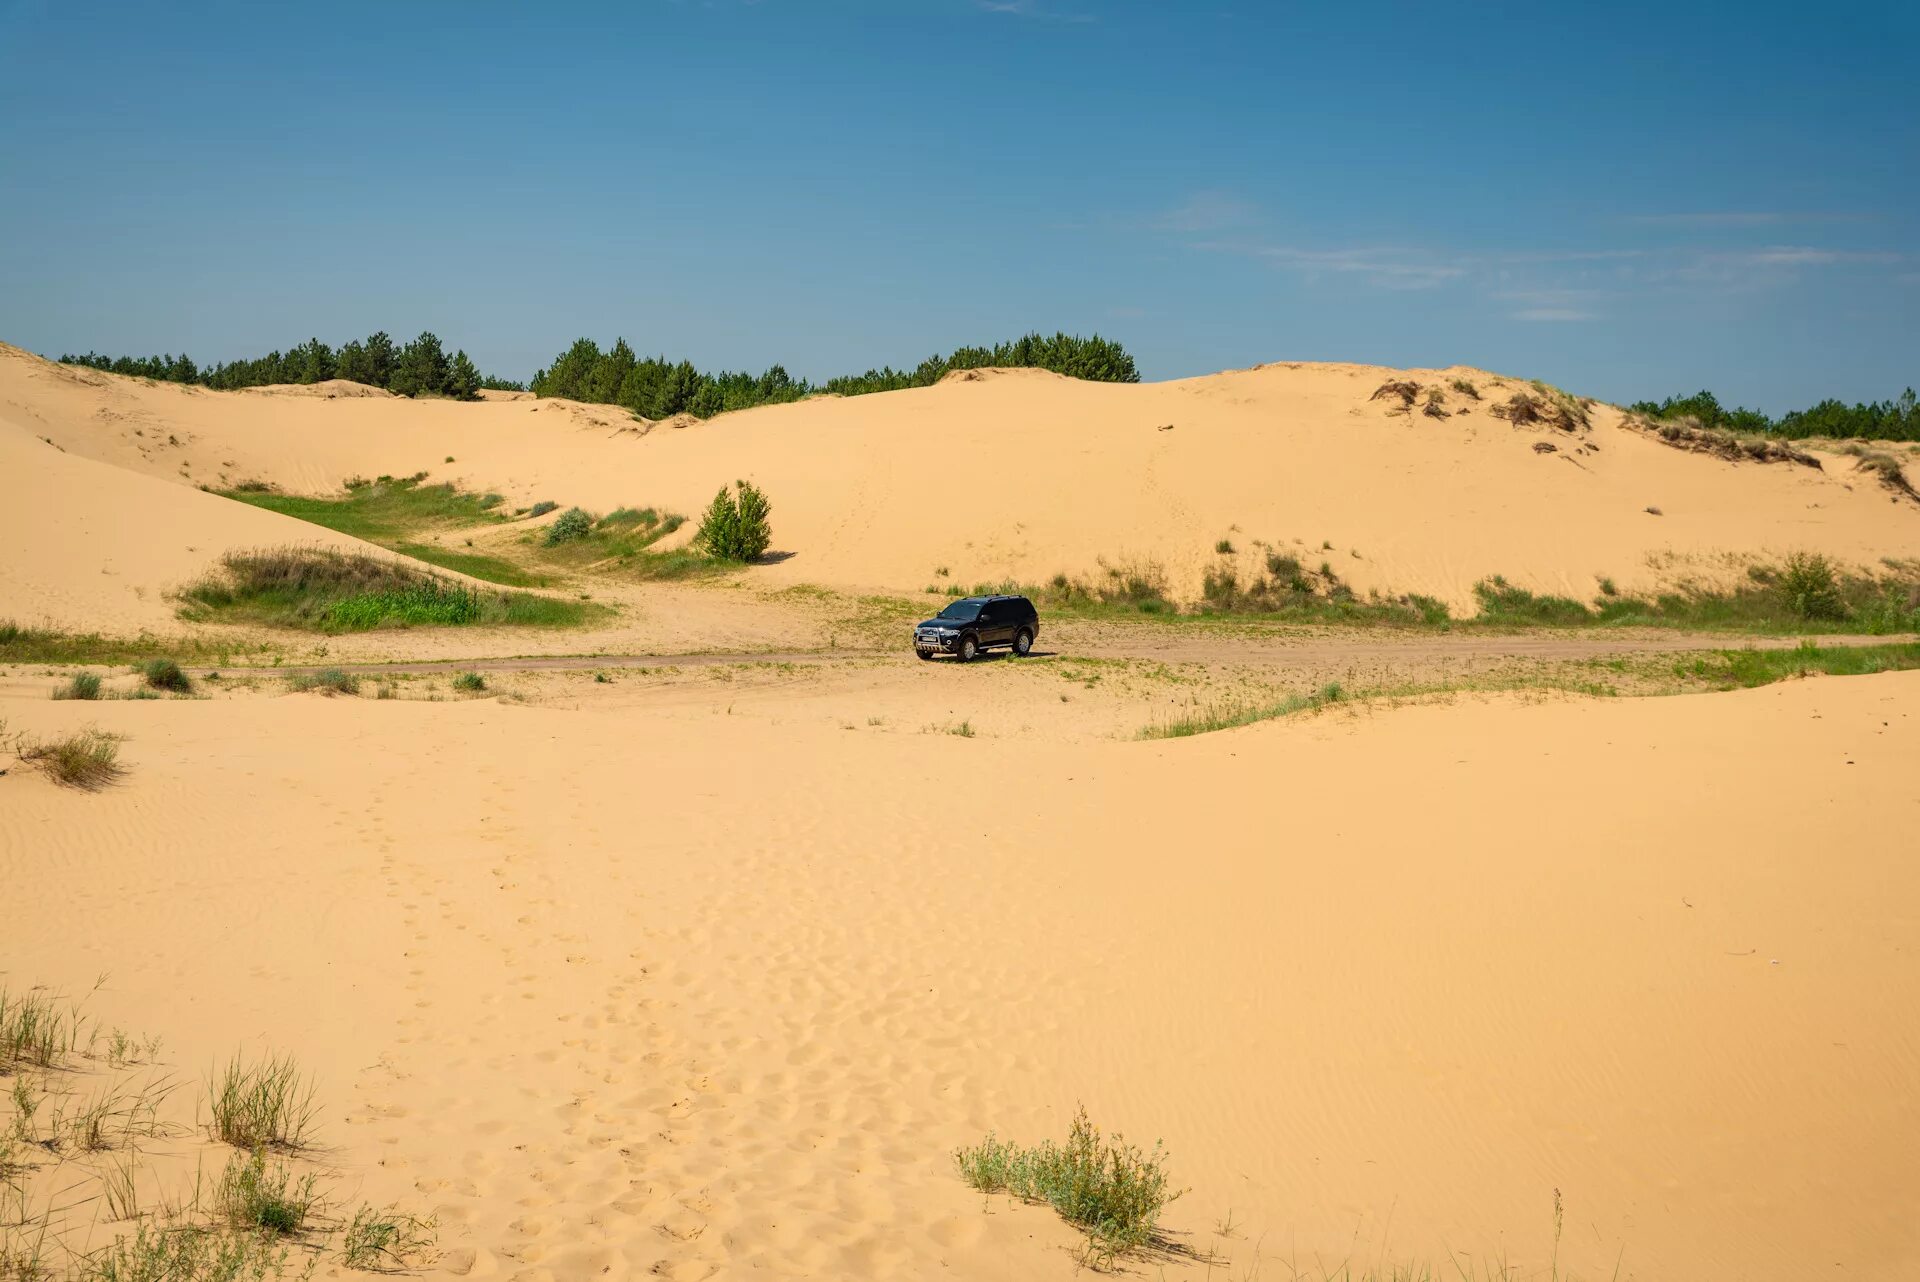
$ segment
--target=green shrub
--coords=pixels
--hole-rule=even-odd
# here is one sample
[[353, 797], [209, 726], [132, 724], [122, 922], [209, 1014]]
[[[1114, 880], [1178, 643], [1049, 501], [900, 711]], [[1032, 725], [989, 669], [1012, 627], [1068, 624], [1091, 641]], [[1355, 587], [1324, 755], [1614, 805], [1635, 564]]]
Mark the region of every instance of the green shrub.
[[553, 501], [539, 501], [534, 504], [528, 513], [530, 518], [537, 518], [557, 509], [559, 504]]
[[487, 688], [487, 684], [483, 676], [477, 672], [470, 671], [461, 673], [454, 678], [451, 683], [454, 689], [464, 692], [484, 692]]
[[287, 677], [289, 688], [295, 692], [317, 691], [328, 694], [355, 695], [359, 687], [359, 677], [337, 668], [330, 668], [317, 673], [300, 673]]
[[1797, 552], [1789, 556], [1778, 577], [1777, 586], [1792, 612], [1805, 620], [1839, 620], [1847, 617], [1848, 609], [1834, 565], [1826, 556], [1818, 553]]
[[716, 495], [702, 519], [694, 541], [717, 560], [739, 563], [751, 562], [764, 554], [771, 542], [770, 505], [764, 494], [749, 482], [740, 479], [731, 495], [725, 486]]
[[191, 690], [191, 681], [175, 661], [168, 659], [151, 659], [141, 665], [139, 670], [148, 688], [184, 693]]
[[101, 691], [101, 678], [95, 673], [82, 672], [74, 674], [65, 686], [56, 688], [52, 695], [55, 700], [74, 700], [91, 701], [99, 699]]
[[1077, 1110], [1064, 1146], [1046, 1140], [1031, 1149], [1005, 1143], [990, 1135], [978, 1146], [956, 1150], [954, 1157], [961, 1176], [973, 1187], [987, 1193], [1003, 1191], [1022, 1199], [1050, 1204], [1064, 1219], [1087, 1232], [1092, 1251], [1106, 1259], [1147, 1246], [1155, 1239], [1160, 1212], [1185, 1191], [1172, 1188], [1162, 1148], [1157, 1143], [1150, 1153], [1127, 1143], [1117, 1134], [1107, 1141], [1082, 1108]]
[[316, 1201], [315, 1186], [318, 1178], [311, 1173], [296, 1179], [285, 1160], [270, 1162], [264, 1146], [244, 1155], [236, 1154], [229, 1162], [215, 1191], [214, 1208], [219, 1217], [235, 1229], [264, 1231], [276, 1235], [291, 1235], [301, 1232]]
[[569, 509], [553, 522], [546, 532], [545, 543], [550, 546], [586, 539], [592, 530], [593, 522], [589, 514], [579, 507]]

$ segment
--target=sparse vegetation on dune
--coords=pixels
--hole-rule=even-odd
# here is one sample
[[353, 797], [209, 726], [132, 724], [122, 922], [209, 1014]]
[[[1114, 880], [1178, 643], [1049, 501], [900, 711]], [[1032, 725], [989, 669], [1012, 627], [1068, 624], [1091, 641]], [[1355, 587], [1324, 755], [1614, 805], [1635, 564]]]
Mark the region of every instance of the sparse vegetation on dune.
[[[92, 1090], [81, 1085], [86, 1076], [152, 1061], [159, 1039], [137, 1040], [85, 1017], [79, 1004], [35, 989], [16, 996], [0, 988], [0, 1075], [12, 1079], [0, 1102], [0, 1282], [267, 1282], [310, 1275], [328, 1252], [349, 1269], [394, 1273], [426, 1263], [435, 1239], [435, 1223], [397, 1208], [363, 1204], [346, 1220], [326, 1212], [322, 1171], [300, 1160], [314, 1116], [311, 1085], [291, 1059], [271, 1057], [253, 1068], [237, 1060], [209, 1083], [210, 1141], [235, 1146], [216, 1179], [179, 1184], [179, 1167], [150, 1162], [143, 1141], [159, 1137], [185, 1142], [187, 1129], [159, 1116], [176, 1083], [168, 1075], [119, 1076]], [[35, 1198], [28, 1191], [36, 1178], [58, 1184], [55, 1195]], [[96, 1209], [75, 1217], [75, 1207]]]
[[150, 658], [184, 655], [224, 664], [235, 653], [253, 652], [261, 647], [203, 640], [190, 637], [156, 637], [145, 633], [131, 637], [118, 637], [97, 633], [77, 633], [0, 621], [0, 663], [96, 664], [138, 663]]
[[348, 632], [387, 627], [490, 625], [548, 627], [575, 626], [605, 614], [605, 607], [514, 591], [483, 591], [394, 562], [363, 555], [316, 548], [290, 547], [231, 552], [223, 558], [219, 570], [181, 592], [183, 617], [198, 620], [237, 621], [328, 632]]
[[414, 538], [425, 529], [497, 524], [508, 519], [480, 496], [447, 484], [425, 484], [425, 472], [409, 477], [350, 478], [343, 484], [344, 494], [336, 497], [310, 497], [243, 489], [224, 490], [223, 496], [382, 545]]
[[1030, 1147], [1005, 1142], [990, 1133], [980, 1144], [955, 1150], [954, 1159], [962, 1179], [985, 1194], [1004, 1193], [1023, 1200], [1047, 1204], [1088, 1236], [1088, 1262], [1103, 1266], [1156, 1243], [1161, 1211], [1185, 1192], [1173, 1185], [1160, 1144], [1148, 1151], [1126, 1142], [1120, 1134], [1106, 1138], [1082, 1108], [1076, 1111], [1065, 1143], [1046, 1141]]
[[57, 783], [83, 791], [96, 791], [118, 780], [125, 772], [118, 760], [122, 736], [93, 729], [85, 729], [65, 735], [41, 739], [20, 738], [14, 742], [13, 750], [21, 761], [41, 770]]
[[316, 692], [328, 695], [337, 694], [351, 696], [358, 693], [360, 681], [358, 676], [338, 668], [330, 668], [312, 673], [293, 673], [286, 678], [289, 689], [296, 693]]
[[1266, 703], [1231, 701], [1204, 708], [1145, 727], [1137, 734], [1140, 739], [1162, 739], [1190, 737], [1318, 709], [1340, 702], [1347, 697], [1339, 683], [1330, 683], [1313, 692]]

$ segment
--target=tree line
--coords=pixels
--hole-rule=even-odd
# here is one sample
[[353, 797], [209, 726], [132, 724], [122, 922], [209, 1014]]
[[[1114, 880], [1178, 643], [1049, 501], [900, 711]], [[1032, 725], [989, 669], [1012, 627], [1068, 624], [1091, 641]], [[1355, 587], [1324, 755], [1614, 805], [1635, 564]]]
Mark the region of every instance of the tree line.
[[363, 341], [351, 340], [336, 350], [316, 337], [285, 352], [276, 350], [263, 357], [199, 366], [187, 354], [140, 357], [62, 354], [60, 362], [144, 378], [201, 385], [224, 390], [276, 384], [310, 384], [337, 378], [377, 387], [408, 397], [426, 395], [473, 401], [482, 389], [525, 390], [519, 382], [481, 375], [463, 349], [448, 355], [438, 337], [429, 331], [401, 346], [382, 330]]
[[729, 411], [792, 401], [820, 392], [847, 395], [929, 386], [953, 370], [987, 367], [1040, 368], [1085, 380], [1138, 383], [1136, 363], [1119, 343], [1095, 335], [1089, 338], [1058, 333], [1050, 337], [1035, 333], [990, 347], [962, 347], [947, 355], [933, 355], [911, 370], [869, 369], [866, 373], [835, 378], [817, 386], [775, 364], [759, 376], [743, 371], [702, 372], [687, 360], [670, 361], [664, 356], [640, 358], [622, 337], [604, 352], [593, 339], [579, 338], [547, 367], [536, 372], [528, 387], [537, 395], [619, 405], [655, 421], [685, 412], [703, 418]]
[[1688, 397], [1669, 397], [1662, 402], [1640, 401], [1628, 407], [1633, 411], [1657, 419], [1691, 418], [1708, 427], [1793, 439], [1814, 437], [1920, 441], [1920, 401], [1911, 387], [1898, 397], [1882, 402], [1848, 404], [1834, 398], [1823, 400], [1808, 409], [1792, 411], [1776, 419], [1760, 411], [1742, 408], [1725, 409], [1711, 392], [1703, 390]]

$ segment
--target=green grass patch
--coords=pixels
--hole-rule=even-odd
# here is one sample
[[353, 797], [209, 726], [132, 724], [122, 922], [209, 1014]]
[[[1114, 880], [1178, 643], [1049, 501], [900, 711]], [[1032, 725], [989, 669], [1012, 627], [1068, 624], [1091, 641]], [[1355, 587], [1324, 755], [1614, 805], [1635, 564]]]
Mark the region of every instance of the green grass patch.
[[156, 637], [145, 633], [132, 637], [117, 637], [99, 633], [73, 633], [0, 621], [0, 662], [15, 663], [84, 664], [125, 664], [142, 662], [150, 658], [183, 655], [211, 663], [225, 664], [235, 653], [253, 653], [269, 648], [264, 646], [238, 646], [226, 641], [215, 642], [183, 637]]
[[543, 587], [548, 585], [548, 579], [501, 558], [480, 553], [446, 548], [438, 545], [408, 542], [390, 544], [392, 550], [405, 556], [480, 580], [510, 587]]
[[1144, 728], [1138, 733], [1140, 739], [1162, 739], [1188, 737], [1249, 725], [1257, 722], [1314, 710], [1339, 702], [1347, 697], [1339, 683], [1329, 683], [1312, 693], [1291, 696], [1274, 702], [1229, 702], [1203, 709]]
[[1822, 646], [1810, 641], [1791, 648], [1724, 650], [1689, 657], [1676, 663], [1674, 672], [1685, 680], [1710, 684], [1720, 688], [1751, 688], [1783, 680], [1814, 675], [1851, 676], [1920, 669], [1920, 642], [1867, 646]]
[[478, 625], [548, 627], [577, 626], [611, 613], [603, 606], [521, 592], [479, 590], [384, 559], [323, 549], [292, 547], [232, 552], [223, 558], [219, 571], [182, 591], [182, 616], [189, 619], [243, 622], [327, 632], [346, 632], [395, 627]]
[[507, 518], [495, 512], [484, 496], [468, 493], [448, 484], [426, 485], [423, 473], [410, 478], [381, 477], [373, 481], [356, 478], [348, 481], [343, 497], [309, 497], [239, 489], [224, 491], [223, 496], [383, 545], [406, 539], [424, 528], [500, 523]]
[[1123, 1136], [1104, 1137], [1082, 1108], [1077, 1110], [1064, 1145], [1045, 1140], [1032, 1148], [1004, 1142], [990, 1133], [981, 1144], [956, 1150], [953, 1158], [964, 1181], [984, 1193], [1004, 1192], [1027, 1201], [1050, 1204], [1063, 1218], [1087, 1234], [1091, 1262], [1105, 1264], [1120, 1256], [1146, 1248], [1158, 1241], [1158, 1217], [1165, 1207], [1185, 1192], [1173, 1187], [1159, 1143], [1150, 1152], [1125, 1142]]
[[531, 534], [524, 536], [541, 562], [578, 571], [613, 571], [644, 580], [667, 581], [693, 579], [724, 573], [732, 567], [691, 546], [662, 551], [653, 546], [686, 523], [683, 516], [654, 509], [624, 507], [597, 518], [579, 508], [569, 509], [538, 538]]

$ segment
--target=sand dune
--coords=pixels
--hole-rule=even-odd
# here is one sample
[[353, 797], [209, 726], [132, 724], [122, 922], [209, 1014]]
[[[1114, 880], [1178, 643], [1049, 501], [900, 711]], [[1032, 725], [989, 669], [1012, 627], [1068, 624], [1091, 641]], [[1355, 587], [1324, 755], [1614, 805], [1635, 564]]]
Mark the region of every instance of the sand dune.
[[1077, 744], [1026, 754], [998, 741], [676, 714], [267, 696], [90, 707], [9, 697], [0, 714], [32, 733], [91, 722], [129, 734], [123, 785], [83, 796], [16, 769], [0, 780], [0, 879], [21, 902], [63, 906], [10, 918], [5, 978], [83, 988], [108, 971], [100, 1015], [168, 1038], [169, 1059], [191, 1073], [238, 1045], [294, 1052], [322, 1081], [327, 1162], [357, 1192], [438, 1212], [446, 1272], [498, 1277], [1069, 1277], [1069, 1235], [1045, 1209], [982, 1202], [953, 1176], [946, 1153], [991, 1128], [1022, 1138], [1057, 1133], [1076, 1101], [1141, 1139], [1164, 1136], [1188, 1193], [1169, 1222], [1223, 1256], [1214, 1269], [1172, 1261], [1163, 1276], [1286, 1276], [1287, 1263], [1501, 1252], [1528, 1277], [1545, 1268], [1554, 1189], [1569, 1206], [1562, 1273], [1647, 1279], [1906, 1278], [1920, 1268], [1912, 1019], [1920, 994], [1910, 917], [1920, 875], [1902, 844], [1920, 764], [1920, 676], [1803, 682], [1735, 695], [1611, 703], [1491, 701], [1294, 721], [1177, 744]]
[[0, 546], [0, 618], [25, 625], [117, 633], [176, 630], [175, 607], [165, 594], [204, 573], [229, 549], [302, 543], [389, 556], [385, 551], [309, 524], [67, 452], [0, 418]]
[[[1097, 574], [1099, 565], [1154, 560], [1191, 596], [1225, 538], [1244, 578], [1262, 559], [1261, 541], [1332, 569], [1358, 589], [1425, 593], [1468, 608], [1474, 581], [1496, 572], [1533, 589], [1590, 597], [1601, 575], [1630, 590], [1695, 576], [1721, 581], [1740, 572], [1739, 557], [1810, 547], [1861, 565], [1914, 553], [1920, 507], [1855, 474], [1853, 460], [1829, 456], [1823, 469], [1735, 462], [1675, 450], [1622, 427], [1617, 412], [1598, 407], [1585, 449], [1541, 428], [1520, 429], [1490, 415], [1489, 405], [1525, 384], [1470, 370], [1403, 372], [1426, 383], [1470, 376], [1488, 399], [1453, 398], [1454, 417], [1396, 416], [1370, 393], [1394, 371], [1363, 365], [1277, 365], [1161, 384], [1094, 385], [1035, 371], [985, 371], [926, 389], [761, 408], [700, 423], [644, 424], [614, 407], [510, 398], [471, 404], [186, 389], [55, 366], [13, 349], [0, 349], [0, 414], [78, 454], [190, 484], [265, 479], [300, 492], [332, 492], [345, 477], [420, 472], [529, 503], [542, 498], [601, 510], [646, 503], [696, 512], [722, 483], [745, 475], [773, 495], [777, 547], [792, 558], [754, 572], [764, 580], [918, 590], [944, 566], [958, 582]], [[1550, 436], [1564, 449], [1535, 451]]]

